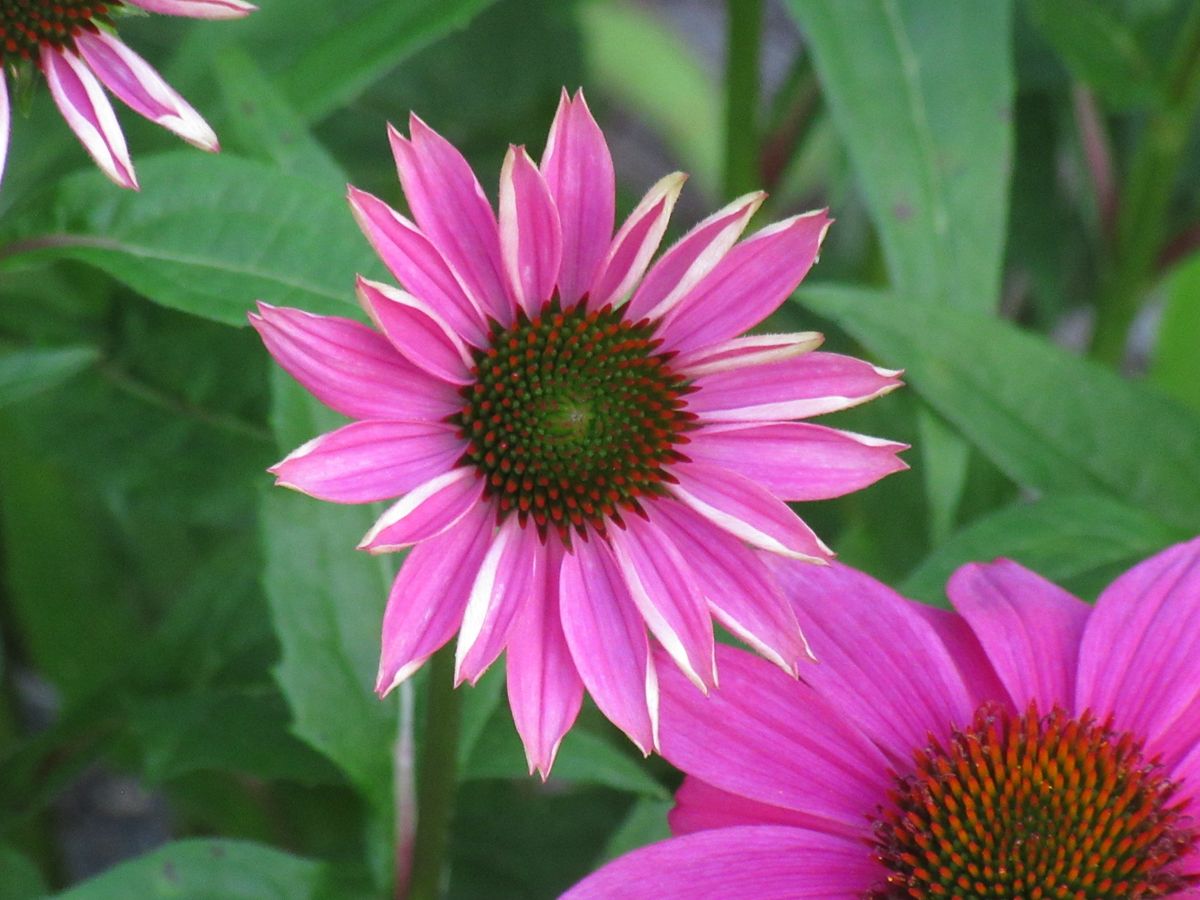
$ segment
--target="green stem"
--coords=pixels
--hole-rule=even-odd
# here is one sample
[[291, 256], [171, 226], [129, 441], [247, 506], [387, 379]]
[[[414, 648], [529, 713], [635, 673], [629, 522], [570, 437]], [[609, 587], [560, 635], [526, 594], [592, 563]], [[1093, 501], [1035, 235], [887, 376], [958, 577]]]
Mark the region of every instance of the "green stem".
[[1180, 172], [1190, 123], [1200, 99], [1200, 4], [1194, 4], [1181, 30], [1166, 85], [1163, 107], [1151, 115], [1136, 150], [1121, 196], [1114, 252], [1109, 255], [1111, 262], [1102, 275], [1096, 328], [1092, 339], [1091, 356], [1115, 366], [1123, 360], [1128, 331], [1137, 313], [1146, 285], [1154, 273], [1156, 260], [1167, 236], [1167, 214], [1171, 196]]
[[457, 782], [457, 760], [461, 695], [454, 688], [454, 646], [452, 642], [434, 655], [428, 672], [425, 720], [418, 763], [416, 834], [413, 843], [411, 878], [407, 894], [408, 900], [435, 900], [443, 894], [443, 877]]
[[759, 185], [757, 115], [759, 87], [759, 63], [763, 8], [763, 0], [727, 0], [728, 31], [726, 82], [724, 192], [728, 200], [755, 189]]

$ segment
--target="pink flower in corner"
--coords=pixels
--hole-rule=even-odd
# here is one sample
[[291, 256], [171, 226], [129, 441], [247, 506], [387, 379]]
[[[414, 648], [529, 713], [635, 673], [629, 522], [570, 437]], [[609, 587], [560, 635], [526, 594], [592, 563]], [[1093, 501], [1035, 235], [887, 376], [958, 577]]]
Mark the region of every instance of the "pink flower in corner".
[[897, 375], [852, 358], [813, 351], [822, 338], [812, 333], [739, 337], [780, 306], [813, 264], [829, 220], [824, 211], [791, 218], [737, 241], [764, 195], [748, 194], [701, 222], [651, 266], [684, 176], [662, 178], [614, 233], [614, 175], [608, 148], [582, 97], [564, 94], [539, 166], [519, 147], [510, 148], [500, 178], [498, 219], [463, 156], [415, 116], [408, 136], [389, 134], [414, 223], [369, 194], [350, 188], [350, 204], [362, 229], [406, 291], [360, 278], [357, 292], [377, 331], [349, 320], [262, 305], [252, 321], [277, 361], [324, 403], [357, 421], [302, 446], [273, 469], [280, 483], [319, 498], [351, 504], [401, 496], [366, 535], [361, 548], [379, 553], [411, 547], [388, 600], [377, 689], [382, 695], [404, 680], [457, 632], [457, 679], [473, 682], [506, 650], [509, 700], [532, 769], [546, 774], [587, 688], [599, 708], [646, 753], [657, 744], [658, 669], [646, 627], [690, 681], [705, 692], [717, 682], [712, 617], [791, 674], [807, 651], [795, 616], [751, 547], [821, 564], [832, 554], [784, 502], [820, 499], [855, 491], [900, 468], [901, 445], [793, 420], [859, 404], [898, 387]]
[[137, 181], [122, 132], [101, 84], [141, 115], [206, 151], [219, 150], [215, 134], [197, 112], [143, 59], [111, 33], [111, 13], [126, 4], [154, 12], [196, 18], [220, 19], [242, 17], [257, 8], [243, 0], [12, 0], [0, 2], [0, 179], [4, 171], [11, 125], [10, 103], [5, 68], [26, 59], [35, 62], [44, 74], [53, 97], [64, 118], [102, 171], [119, 186], [137, 190]]
[[620, 857], [567, 893], [566, 899], [621, 898], [953, 897], [1153, 897], [1196, 893], [1200, 881], [1200, 538], [1168, 549], [1122, 575], [1091, 606], [1009, 560], [964, 566], [948, 582], [956, 614], [908, 601], [861, 573], [836, 565], [821, 569], [784, 563], [775, 568], [822, 661], [797, 682], [735, 648], [720, 648], [722, 687], [701, 703], [672, 671], [662, 677], [662, 755], [687, 774], [669, 819], [676, 837]]

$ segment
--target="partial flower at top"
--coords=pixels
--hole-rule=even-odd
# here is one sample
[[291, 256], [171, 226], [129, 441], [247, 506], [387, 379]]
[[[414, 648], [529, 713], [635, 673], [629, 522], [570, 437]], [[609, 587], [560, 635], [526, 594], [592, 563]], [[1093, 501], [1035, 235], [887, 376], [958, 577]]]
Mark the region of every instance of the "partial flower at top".
[[458, 632], [456, 678], [473, 682], [506, 649], [510, 704], [532, 768], [546, 774], [587, 688], [602, 711], [647, 754], [657, 743], [658, 673], [646, 627], [701, 692], [717, 683], [711, 616], [790, 674], [808, 653], [797, 620], [753, 548], [821, 564], [832, 555], [784, 501], [824, 499], [855, 491], [900, 468], [900, 444], [794, 421], [862, 403], [898, 387], [897, 374], [845, 356], [813, 351], [822, 338], [814, 333], [739, 336], [781, 305], [814, 263], [829, 221], [823, 210], [787, 219], [737, 242], [764, 194], [745, 195], [703, 221], [651, 266], [684, 177], [673, 173], [654, 185], [614, 234], [614, 174], [607, 145], [584, 100], [564, 94], [539, 167], [520, 146], [509, 149], [500, 178], [498, 219], [463, 156], [415, 115], [407, 138], [392, 130], [391, 143], [414, 223], [369, 194], [350, 188], [350, 206], [366, 235], [406, 291], [359, 278], [357, 295], [378, 330], [344, 319], [261, 305], [252, 320], [275, 359], [322, 402], [358, 421], [309, 442], [273, 468], [279, 483], [319, 498], [353, 504], [400, 496], [360, 544], [375, 553], [411, 548], [388, 598], [377, 690], [384, 695]]
[[139, 114], [173, 132], [199, 148], [214, 152], [219, 149], [216, 135], [195, 110], [165, 82], [149, 64], [112, 34], [112, 14], [127, 4], [153, 12], [196, 18], [219, 19], [242, 17], [257, 8], [243, 0], [0, 0], [0, 179], [3, 175], [12, 123], [6, 71], [16, 72], [23, 61], [35, 63], [45, 76], [52, 95], [65, 120], [103, 172], [121, 187], [137, 189], [138, 185], [120, 126], [100, 83]]
[[1010, 560], [964, 566], [948, 582], [954, 613], [908, 601], [866, 575], [836, 564], [823, 569], [779, 563], [780, 580], [822, 659], [797, 682], [737, 649], [721, 647], [722, 686], [702, 703], [674, 672], [663, 673], [662, 753], [687, 775], [669, 820], [676, 837], [621, 857], [567, 893], [566, 900], [638, 898], [929, 898], [933, 897], [1108, 898], [1195, 896], [1200, 884], [1200, 538], [1170, 548], [1121, 575], [1092, 606]]

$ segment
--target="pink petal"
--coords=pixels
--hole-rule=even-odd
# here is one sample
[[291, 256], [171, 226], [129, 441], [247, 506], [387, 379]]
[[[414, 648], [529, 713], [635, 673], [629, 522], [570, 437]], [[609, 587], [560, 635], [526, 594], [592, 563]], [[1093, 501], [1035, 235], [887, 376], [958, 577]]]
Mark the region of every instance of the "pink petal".
[[428, 480], [450, 470], [465, 452], [465, 445], [455, 426], [443, 423], [412, 421], [362, 421], [352, 423], [304, 444], [271, 469], [279, 485], [297, 490], [320, 499], [343, 503], [364, 503], [399, 497]]
[[[838, 705], [804, 682], [796, 680], [769, 663], [740, 650], [722, 645], [716, 649], [722, 685], [705, 698], [670, 665], [660, 666], [662, 698], [660, 736], [662, 755], [674, 766], [726, 792], [798, 813], [825, 831], [858, 836], [866, 831], [864, 816], [886, 799], [891, 783], [888, 759], [844, 714]], [[811, 665], [805, 672], [822, 668]]]
[[790, 900], [864, 897], [886, 877], [887, 873], [874, 859], [865, 841], [795, 828], [763, 825], [719, 829], [678, 837], [642, 848], [614, 860], [562, 895], [562, 900], [707, 900], [738, 900]]
[[532, 602], [531, 594], [536, 585], [539, 590], [545, 583], [544, 554], [536, 528], [520, 526], [518, 516], [510, 515], [499, 528], [483, 561], [471, 590], [460, 631], [455, 660], [455, 685], [465, 680], [474, 684], [495, 660], [503, 649], [514, 620], [526, 602]]
[[11, 118], [10, 100], [3, 66], [0, 66], [0, 182], [2, 182], [5, 169], [7, 155], [10, 142]]
[[136, 112], [203, 150], [215, 152], [220, 149], [217, 137], [202, 117], [141, 57], [119, 40], [104, 31], [90, 32], [82, 29], [75, 37], [75, 44], [89, 67], [112, 92]]
[[696, 577], [680, 552], [657, 526], [657, 518], [651, 509], [649, 522], [637, 516], [626, 516], [624, 528], [609, 529], [609, 540], [631, 596], [653, 634], [662, 644], [678, 666], [701, 691], [707, 692], [716, 682], [713, 633], [706, 601]]
[[481, 500], [485, 482], [473, 467], [461, 467], [439, 475], [415, 488], [398, 501], [381, 516], [359, 544], [357, 548], [375, 553], [393, 552], [437, 536], [450, 528]]
[[404, 291], [357, 276], [356, 287], [360, 303], [376, 325], [401, 354], [420, 369], [451, 384], [465, 385], [474, 381], [470, 372], [473, 362], [465, 346], [450, 326], [428, 305]]
[[825, 336], [815, 331], [781, 334], [749, 335], [716, 344], [694, 352], [680, 355], [672, 363], [672, 368], [691, 379], [716, 372], [738, 369], [791, 358], [815, 349], [823, 343]]
[[856, 358], [823, 352], [813, 352], [781, 361], [720, 372], [696, 379], [694, 385], [698, 390], [688, 397], [688, 408], [706, 421], [765, 421], [810, 417], [855, 406], [887, 393], [900, 386], [897, 371], [878, 368]]
[[1054, 705], [1073, 711], [1079, 645], [1091, 607], [1049, 581], [1009, 560], [1000, 560], [991, 564], [969, 564], [956, 571], [947, 584], [947, 595], [972, 628], [1017, 710], [1025, 710], [1032, 701], [1045, 713]]
[[589, 310], [597, 310], [610, 303], [617, 304], [631, 292], [641, 278], [660, 243], [676, 201], [687, 176], [681, 173], [673, 173], [661, 179], [650, 189], [617, 232], [589, 293], [588, 306]]
[[837, 563], [822, 568], [773, 557], [763, 557], [796, 611], [798, 620], [818, 658], [818, 664], [804, 669], [804, 679], [846, 719], [870, 737], [902, 772], [911, 767], [913, 750], [927, 746], [929, 734], [944, 741], [954, 727], [969, 723], [978, 705], [960, 670], [934, 628], [919, 611], [919, 606], [863, 573]]
[[866, 487], [887, 475], [909, 468], [897, 455], [906, 445], [807, 423], [737, 424], [707, 426], [689, 434], [691, 441], [685, 450], [692, 460], [728, 468], [762, 485], [774, 495], [786, 501], [819, 500], [841, 496]]
[[483, 505], [476, 505], [450, 530], [413, 548], [405, 560], [390, 592], [382, 627], [382, 649], [376, 690], [382, 697], [415, 672], [433, 653], [447, 642], [459, 627], [472, 583], [489, 545], [494, 523], [494, 511]]
[[598, 271], [611, 239], [614, 225], [615, 183], [612, 159], [602, 133], [586, 104], [582, 89], [572, 101], [564, 90], [541, 163], [541, 171], [559, 213], [562, 233], [562, 260], [558, 280], [560, 298], [565, 306], [571, 305], [589, 289]]
[[633, 321], [661, 318], [689, 293], [691, 289], [715, 267], [737, 241], [750, 219], [765, 200], [766, 194], [760, 191], [742, 196], [697, 224], [655, 263], [630, 300], [628, 318]]
[[256, 6], [243, 0], [127, 0], [131, 4], [155, 13], [205, 19], [228, 19], [241, 18], [256, 10]]
[[486, 344], [486, 330], [483, 316], [475, 302], [467, 295], [452, 269], [434, 246], [415, 225], [376, 197], [351, 186], [348, 190], [348, 198], [356, 221], [378, 254], [398, 281], [411, 293], [427, 302], [462, 338], [478, 348]]
[[1114, 581], [1100, 596], [1085, 629], [1080, 650], [1076, 700], [1077, 710], [1089, 709], [1101, 719], [1112, 713], [1115, 727], [1146, 738], [1148, 755], [1161, 754], [1168, 765], [1191, 749], [1200, 733], [1200, 588], [1200, 538], [1173, 546], [1136, 566]]
[[782, 825], [820, 829], [824, 826], [825, 820], [796, 811], [752, 800], [721, 790], [693, 776], [686, 776], [675, 796], [675, 804], [667, 816], [673, 834], [682, 835], [704, 830], [743, 825]]
[[991, 664], [977, 636], [965, 619], [955, 612], [918, 603], [912, 603], [910, 607], [930, 624], [938, 637], [945, 646], [959, 671], [969, 695], [971, 705], [976, 708], [986, 702], [1007, 697], [1008, 693]]
[[455, 272], [479, 308], [505, 325], [512, 322], [513, 307], [505, 279], [496, 220], [489, 202], [465, 158], [446, 140], [413, 114], [410, 119], [411, 141], [389, 126], [389, 136], [405, 196], [417, 222]]
[[513, 718], [524, 745], [530, 773], [537, 769], [544, 780], [551, 770], [560, 742], [575, 720], [580, 710], [584, 687], [571, 657], [559, 616], [559, 588], [564, 550], [552, 535], [543, 550], [542, 580], [533, 582], [528, 600], [521, 607], [508, 639], [506, 662], [507, 690]]
[[137, 190], [138, 186], [125, 141], [114, 112], [98, 81], [81, 59], [69, 50], [52, 48], [47, 45], [41, 49], [41, 66], [56, 104], [68, 124], [101, 170], [119, 186]]
[[708, 275], [677, 303], [667, 316], [659, 333], [666, 351], [688, 352], [733, 338], [764, 320], [792, 293], [816, 260], [821, 242], [830, 222], [825, 210], [788, 219], [764, 228], [732, 249]]
[[671, 472], [679, 481], [669, 489], [685, 504], [714, 524], [753, 546], [789, 557], [820, 563], [831, 557], [833, 553], [783, 502], [753, 481], [728, 469], [703, 463], [691, 462], [672, 465]]
[[607, 545], [594, 539], [588, 542], [577, 541], [573, 550], [563, 560], [559, 593], [561, 625], [577, 671], [599, 709], [647, 755], [657, 744], [658, 688], [642, 617], [630, 596], [620, 570]]
[[512, 292], [518, 303], [529, 315], [535, 315], [554, 293], [562, 256], [562, 236], [558, 213], [542, 175], [522, 147], [510, 147], [502, 167], [499, 195], [499, 225], [502, 255]]
[[656, 523], [669, 542], [675, 545], [700, 579], [710, 609], [724, 626], [766, 658], [794, 676], [799, 672], [799, 661], [813, 658], [805, 642], [793, 610], [758, 555], [736, 538], [712, 525], [707, 519], [678, 503], [655, 503]]
[[428, 375], [404, 358], [383, 336], [357, 322], [338, 317], [319, 316], [296, 309], [275, 307], [259, 302], [257, 314], [251, 313], [248, 318], [277, 362], [322, 403], [351, 418], [440, 421], [460, 410], [463, 402], [452, 385]]

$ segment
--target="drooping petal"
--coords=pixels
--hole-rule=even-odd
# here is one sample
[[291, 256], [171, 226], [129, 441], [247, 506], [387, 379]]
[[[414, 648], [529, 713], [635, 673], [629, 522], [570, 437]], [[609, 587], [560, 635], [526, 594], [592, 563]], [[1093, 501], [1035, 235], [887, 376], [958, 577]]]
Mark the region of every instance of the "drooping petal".
[[297, 309], [273, 307], [260, 301], [257, 312], [248, 317], [276, 361], [321, 402], [345, 416], [363, 419], [392, 419], [440, 421], [460, 410], [462, 402], [453, 386], [422, 371], [403, 357], [383, 336], [358, 322], [338, 317], [316, 315]]
[[617, 304], [629, 294], [641, 278], [660, 243], [676, 201], [686, 179], [684, 174], [676, 172], [662, 178], [649, 190], [617, 232], [589, 292], [588, 310], [596, 310], [610, 303]]
[[486, 339], [485, 323], [480, 309], [463, 288], [451, 267], [434, 246], [413, 223], [376, 197], [351, 186], [348, 190], [348, 198], [353, 214], [361, 229], [390, 271], [409, 292], [427, 302], [465, 340], [477, 347], [483, 346]]
[[506, 654], [506, 680], [508, 697], [515, 724], [524, 745], [530, 772], [538, 771], [544, 780], [549, 774], [561, 740], [576, 719], [581, 706], [584, 688], [571, 656], [560, 620], [559, 588], [564, 551], [555, 536], [550, 536], [544, 549], [540, 577], [532, 583], [528, 599], [521, 607], [509, 636]]
[[716, 525], [752, 545], [771, 552], [811, 562], [825, 562], [833, 553], [784, 503], [758, 484], [728, 469], [703, 463], [690, 462], [672, 465], [671, 472], [679, 481], [669, 488], [682, 502]]
[[849, 835], [861, 834], [865, 829], [863, 816], [884, 799], [891, 784], [888, 759], [844, 714], [837, 704], [804, 681], [796, 680], [768, 662], [739, 649], [720, 645], [717, 649], [721, 686], [705, 698], [671, 665], [659, 666], [662, 697], [660, 736], [662, 755], [674, 766], [726, 792], [807, 815], [824, 830]]
[[256, 10], [257, 6], [243, 0], [126, 0], [132, 4], [148, 11], [162, 14], [204, 19], [233, 19], [243, 17]]
[[41, 65], [54, 100], [67, 123], [101, 170], [119, 186], [136, 190], [138, 185], [123, 135], [112, 107], [95, 77], [81, 59], [69, 50], [44, 46], [40, 55]]
[[944, 741], [954, 727], [970, 722], [978, 704], [959, 669], [931, 623], [917, 611], [917, 605], [863, 573], [835, 562], [822, 568], [774, 557], [763, 557], [796, 611], [798, 620], [818, 658], [818, 665], [805, 667], [804, 679], [846, 719], [872, 738], [900, 771], [911, 765], [913, 749], [926, 746], [930, 734]]
[[559, 214], [562, 233], [562, 260], [558, 280], [559, 293], [564, 306], [570, 306], [590, 288], [614, 233], [615, 179], [612, 160], [604, 137], [588, 108], [581, 89], [572, 101], [564, 90], [541, 163], [541, 171]]
[[457, 686], [465, 680], [473, 684], [495, 660], [503, 649], [512, 626], [523, 605], [532, 600], [531, 595], [536, 586], [544, 585], [544, 556], [535, 527], [521, 527], [517, 516], [509, 516], [499, 528], [485, 557], [471, 590], [460, 631], [455, 658], [455, 681]]
[[669, 827], [674, 835], [683, 835], [705, 830], [743, 825], [783, 825], [821, 830], [825, 820], [797, 811], [749, 799], [717, 788], [689, 774], [675, 794], [675, 804], [668, 814]]
[[341, 503], [364, 503], [399, 497], [428, 480], [450, 470], [463, 454], [466, 446], [455, 426], [438, 422], [376, 420], [355, 422], [307, 442], [270, 469], [278, 485], [291, 488], [320, 499]]
[[389, 136], [405, 196], [418, 224], [456, 273], [478, 307], [505, 325], [511, 323], [514, 310], [505, 279], [496, 220], [488, 199], [466, 160], [450, 143], [414, 115], [410, 119], [411, 141], [389, 126]]
[[658, 900], [716, 900], [720, 898], [753, 898], [757, 900], [829, 900], [864, 896], [888, 874], [874, 859], [862, 840], [790, 827], [761, 825], [717, 829], [675, 838], [639, 849], [614, 860], [566, 892], [561, 900], [641, 900], [650, 896]]
[[899, 372], [880, 368], [852, 357], [822, 352], [812, 352], [785, 360], [710, 374], [697, 379], [694, 384], [698, 391], [688, 397], [688, 408], [706, 421], [767, 421], [811, 417], [855, 406], [887, 393], [900, 386]]
[[693, 287], [715, 267], [735, 243], [766, 197], [764, 192], [758, 191], [740, 197], [696, 225], [654, 264], [630, 300], [628, 317], [634, 322], [646, 317], [660, 319], [689, 293]]
[[968, 621], [1018, 711], [1025, 709], [1034, 701], [1040, 710], [1049, 711], [1055, 704], [1065, 710], [1073, 710], [1079, 646], [1091, 607], [1053, 583], [1007, 559], [990, 564], [969, 564], [956, 571], [947, 584], [947, 593], [957, 611]]
[[465, 385], [473, 380], [470, 371], [472, 360], [465, 346], [454, 331], [431, 307], [412, 295], [388, 285], [370, 281], [360, 276], [356, 279], [356, 288], [360, 303], [376, 325], [403, 356], [423, 371], [452, 384]]
[[535, 315], [554, 293], [563, 252], [561, 227], [558, 212], [543, 177], [523, 147], [510, 146], [501, 171], [499, 194], [499, 226], [502, 256], [513, 295], [528, 314]]
[[83, 29], [75, 37], [75, 43], [83, 59], [109, 90], [140, 115], [176, 134], [192, 145], [209, 152], [219, 151], [219, 145], [216, 135], [202, 117], [141, 57], [119, 40], [103, 30], [92, 32]]
[[841, 496], [866, 487], [887, 475], [909, 467], [897, 456], [907, 445], [806, 423], [737, 424], [709, 425], [689, 434], [691, 441], [687, 446], [687, 455], [694, 460], [725, 467], [761, 484], [778, 497], [786, 501], [819, 500]]
[[473, 467], [464, 466], [439, 475], [415, 488], [399, 500], [382, 515], [358, 545], [358, 549], [376, 553], [392, 552], [427, 540], [448, 530], [471, 509], [478, 505], [484, 488], [484, 480]]
[[655, 503], [656, 523], [667, 539], [677, 547], [696, 573], [702, 573], [701, 585], [712, 612], [725, 627], [759, 653], [791, 674], [797, 675], [801, 661], [812, 659], [791, 606], [757, 554], [739, 540], [680, 503]]
[[8, 148], [10, 143], [11, 115], [10, 100], [7, 85], [7, 81], [3, 66], [0, 66], [0, 183], [2, 183], [5, 170]]
[[609, 540], [631, 596], [651, 631], [686, 675], [700, 690], [707, 692], [716, 682], [713, 633], [706, 601], [697, 579], [681, 553], [657, 525], [657, 518], [651, 509], [649, 522], [637, 516], [626, 516], [625, 528], [609, 529]]
[[830, 222], [825, 210], [791, 218], [764, 228], [732, 249], [708, 275], [677, 303], [667, 316], [659, 333], [665, 351], [687, 352], [730, 339], [757, 325], [778, 308], [805, 276], [817, 258], [821, 242]]
[[695, 352], [681, 355], [672, 362], [673, 368], [690, 379], [713, 373], [784, 360], [814, 350], [824, 342], [824, 336], [817, 332], [800, 332], [782, 334], [748, 335], [710, 346]]
[[577, 671], [589, 693], [605, 716], [627, 734], [647, 756], [657, 744], [658, 686], [643, 620], [630, 596], [619, 568], [607, 546], [596, 540], [588, 542], [579, 542], [563, 559], [559, 595], [561, 625]]
[[460, 625], [472, 583], [489, 545], [494, 523], [494, 513], [484, 505], [476, 505], [446, 532], [413, 548], [406, 558], [393, 584], [383, 620], [381, 657], [376, 688], [377, 694], [385, 695], [419, 668], [429, 656], [449, 641]]
[[1200, 538], [1173, 546], [1136, 566], [1114, 581], [1099, 597], [1085, 629], [1080, 650], [1076, 700], [1078, 710], [1089, 709], [1101, 719], [1112, 713], [1115, 728], [1146, 736], [1148, 756], [1161, 754], [1168, 765], [1193, 747], [1200, 724], [1200, 580]]

